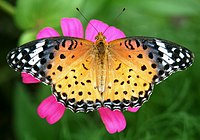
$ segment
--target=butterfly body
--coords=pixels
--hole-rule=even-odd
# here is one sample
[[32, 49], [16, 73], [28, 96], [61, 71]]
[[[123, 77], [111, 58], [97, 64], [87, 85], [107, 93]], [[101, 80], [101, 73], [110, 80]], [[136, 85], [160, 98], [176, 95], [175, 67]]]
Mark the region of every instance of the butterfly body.
[[94, 50], [92, 50], [92, 55], [94, 51], [95, 57], [96, 71], [95, 69], [97, 77], [96, 82], [99, 93], [101, 94], [105, 91], [106, 81], [107, 73], [108, 69], [107, 64], [108, 66], [108, 44], [105, 40], [106, 38], [100, 31], [96, 37], [96, 41], [94, 45]]
[[64, 104], [68, 108], [75, 112], [86, 112], [95, 110], [101, 107], [107, 107], [113, 110], [127, 110], [128, 107], [136, 107], [141, 106], [144, 102], [148, 100], [152, 92], [154, 85], [160, 82], [176, 71], [183, 70], [188, 67], [193, 63], [193, 54], [187, 49], [172, 42], [160, 39], [147, 37], [128, 37], [107, 42], [105, 37], [101, 32], [96, 37], [96, 42], [89, 41], [81, 38], [65, 37], [46, 38], [33, 41], [11, 51], [8, 55], [8, 64], [13, 68], [18, 71], [29, 73], [46, 84], [51, 85], [53, 93], [56, 97], [58, 101]]

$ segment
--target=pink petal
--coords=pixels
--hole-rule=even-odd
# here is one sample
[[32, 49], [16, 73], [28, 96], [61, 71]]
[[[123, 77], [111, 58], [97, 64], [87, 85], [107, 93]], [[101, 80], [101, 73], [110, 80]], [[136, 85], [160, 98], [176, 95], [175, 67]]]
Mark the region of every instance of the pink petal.
[[41, 81], [37, 79], [31, 75], [27, 73], [23, 72], [21, 73], [22, 81], [23, 83], [28, 84], [34, 83], [38, 83]]
[[[103, 32], [107, 39], [106, 38], [107, 42], [117, 39], [125, 37], [125, 34], [120, 30], [112, 26], [111, 25], [108, 29], [108, 25], [103, 22], [102, 22], [98, 20], [91, 20], [88, 25], [86, 29], [86, 36], [85, 38], [94, 42], [95, 42], [95, 37], [98, 33], [99, 32]], [[105, 30], [105, 34], [104, 32]]]
[[48, 97], [41, 102], [37, 109], [38, 115], [42, 118], [44, 118], [50, 113], [48, 112], [52, 110], [49, 110], [49, 107], [54, 103], [55, 97], [52, 95]]
[[125, 34], [120, 30], [112, 26], [110, 26], [106, 31], [104, 34], [106, 36], [107, 40], [107, 42], [109, 42], [113, 40], [119, 39], [120, 38], [124, 38], [125, 36]]
[[126, 126], [126, 121], [122, 112], [118, 110], [114, 110], [113, 113], [113, 114], [115, 117], [116, 122], [118, 122], [118, 126], [117, 124], [118, 128], [118, 132], [120, 132], [124, 130]]
[[82, 25], [79, 19], [75, 18], [62, 18], [61, 21], [61, 25], [62, 31], [64, 36], [68, 36], [73, 37], [83, 38], [84, 32], [83, 26]]
[[137, 112], [138, 111], [140, 107], [135, 107], [131, 108], [133, 107], [128, 107], [128, 111], [133, 112]]
[[125, 129], [126, 125], [126, 121], [124, 117], [122, 112], [117, 110], [113, 111], [110, 110], [110, 109], [103, 107], [99, 109], [98, 108], [99, 113], [104, 124], [108, 132], [112, 134], [118, 132], [120, 132]]
[[38, 32], [40, 33], [38, 33], [36, 38], [38, 39], [52, 37], [60, 36], [58, 32], [54, 29], [50, 27], [47, 27], [43, 28], [43, 29]]
[[58, 102], [57, 102], [56, 98], [52, 95], [48, 97], [44, 100], [42, 102], [38, 107], [37, 111], [39, 116], [42, 118], [46, 118], [46, 119], [49, 124], [53, 124], [57, 122], [59, 120], [60, 120], [63, 115], [65, 110], [65, 106], [62, 104]]
[[53, 124], [60, 120], [64, 114], [65, 110], [66, 109], [64, 105], [56, 101], [56, 103], [55, 103], [51, 106], [51, 110], [46, 118], [46, 119], [49, 124]]
[[90, 21], [87, 26], [86, 29], [85, 38], [88, 40], [95, 42], [95, 38], [99, 31], [100, 32], [104, 32], [105, 30], [108, 26], [108, 25], [101, 21], [97, 20], [90, 20]]

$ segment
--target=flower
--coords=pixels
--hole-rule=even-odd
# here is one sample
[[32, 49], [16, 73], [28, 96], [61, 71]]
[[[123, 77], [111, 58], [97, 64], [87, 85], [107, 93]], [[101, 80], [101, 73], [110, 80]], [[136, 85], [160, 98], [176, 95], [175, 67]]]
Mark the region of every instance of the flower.
[[[46, 118], [47, 122], [51, 124], [52, 124], [58, 121], [63, 115], [65, 110], [65, 106], [61, 103], [57, 102], [56, 98], [52, 95], [43, 100], [42, 102], [39, 106], [37, 110], [38, 113], [41, 118]], [[103, 122], [108, 132], [112, 134], [118, 132], [120, 132], [125, 129], [126, 125], [126, 121], [122, 112], [118, 110], [113, 111], [108, 108], [104, 107], [100, 107], [98, 111]], [[97, 31], [102, 32], [106, 31], [103, 36], [106, 36], [108, 42], [116, 39], [125, 37], [125, 34], [120, 30], [112, 26], [109, 27], [108, 25], [100, 21], [96, 20], [91, 20], [86, 28], [85, 39], [95, 42], [95, 36], [98, 34]], [[64, 36], [66, 36], [84, 38], [84, 31], [83, 27], [81, 23], [78, 19], [74, 18], [62, 18], [61, 21], [61, 28]], [[57, 31], [50, 27], [47, 27], [43, 29], [37, 34], [37, 39], [49, 37], [54, 37], [59, 35]], [[25, 73], [22, 73], [23, 81], [25, 83], [34, 83], [41, 82], [30, 75]], [[136, 112], [139, 108], [134, 108], [128, 107], [128, 111], [132, 112]]]
[[23, 72], [21, 73], [22, 81], [23, 83], [28, 84], [34, 83], [38, 83], [41, 81], [35, 78], [31, 75], [25, 72]]
[[39, 106], [38, 107], [37, 111], [40, 117], [42, 118], [46, 118], [46, 119], [49, 124], [53, 124], [59, 120], [60, 120], [60, 119], [63, 115], [65, 110], [65, 106], [62, 104], [58, 102], [57, 101], [55, 96], [52, 95], [43, 100]]

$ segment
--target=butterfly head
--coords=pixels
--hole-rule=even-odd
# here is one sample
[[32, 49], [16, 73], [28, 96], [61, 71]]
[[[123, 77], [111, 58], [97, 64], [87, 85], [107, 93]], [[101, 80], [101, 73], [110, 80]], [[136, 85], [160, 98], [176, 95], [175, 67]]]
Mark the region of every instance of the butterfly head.
[[98, 41], [105, 41], [106, 39], [106, 38], [103, 34], [102, 32], [99, 32], [97, 36], [95, 36], [95, 40]]

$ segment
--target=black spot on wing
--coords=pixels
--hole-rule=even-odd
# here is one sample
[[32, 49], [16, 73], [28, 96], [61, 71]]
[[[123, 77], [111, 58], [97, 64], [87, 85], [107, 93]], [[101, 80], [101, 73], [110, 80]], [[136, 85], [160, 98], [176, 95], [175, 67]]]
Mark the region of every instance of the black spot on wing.
[[[142, 45], [144, 50], [148, 49], [149, 52], [147, 53], [148, 57], [154, 62], [151, 65], [151, 67], [157, 70], [158, 74], [154, 77], [155, 83], [158, 83], [163, 80], [167, 78], [168, 76], [177, 71], [183, 70], [190, 66], [193, 62], [194, 56], [191, 51], [175, 43], [165, 40], [156, 38], [146, 37], [131, 37], [127, 39], [130, 39], [134, 40], [136, 39], [140, 41]], [[140, 69], [145, 69], [144, 67]], [[141, 57], [136, 56], [139, 58]]]
[[[46, 77], [45, 76], [45, 69], [51, 69], [52, 65], [49, 64], [50, 61], [54, 59], [55, 55], [54, 56], [55, 51], [59, 50], [60, 49], [56, 47], [60, 45], [61, 44], [64, 48], [64, 45], [60, 43], [66, 42], [64, 41], [67, 40], [72, 40], [72, 38], [62, 37], [53, 37], [55, 38], [51, 38], [41, 39], [29, 42], [15, 49], [8, 53], [7, 57], [7, 61], [10, 67], [11, 67], [18, 71], [22, 71], [28, 73], [29, 73], [38, 79], [45, 83], [49, 84]], [[60, 54], [60, 59], [63, 59], [67, 56], [61, 55]], [[75, 40], [75, 44], [77, 43]]]
[[125, 40], [125, 42], [124, 42], [127, 49], [134, 50], [135, 49], [133, 45], [132, 44], [132, 40]]

